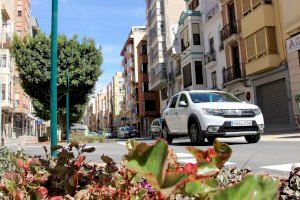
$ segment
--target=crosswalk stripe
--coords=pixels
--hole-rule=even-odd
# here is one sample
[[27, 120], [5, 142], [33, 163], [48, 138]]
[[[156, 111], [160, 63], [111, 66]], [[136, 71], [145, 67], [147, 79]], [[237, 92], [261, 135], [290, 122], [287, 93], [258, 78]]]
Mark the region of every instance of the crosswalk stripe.
[[269, 166], [265, 166], [261, 167], [261, 168], [273, 170], [279, 171], [290, 172], [292, 169], [293, 165], [297, 165], [297, 166], [299, 165], [300, 167], [300, 163], [292, 163], [288, 164], [274, 165]]
[[175, 153], [178, 159], [179, 158], [184, 158], [189, 157], [193, 157], [193, 155], [192, 154], [184, 153]]
[[[178, 159], [178, 162], [181, 163], [191, 163], [195, 164], [197, 162], [196, 159], [192, 158], [188, 158], [186, 159]], [[231, 162], [227, 162], [226, 161], [225, 166], [234, 165], [236, 164]]]

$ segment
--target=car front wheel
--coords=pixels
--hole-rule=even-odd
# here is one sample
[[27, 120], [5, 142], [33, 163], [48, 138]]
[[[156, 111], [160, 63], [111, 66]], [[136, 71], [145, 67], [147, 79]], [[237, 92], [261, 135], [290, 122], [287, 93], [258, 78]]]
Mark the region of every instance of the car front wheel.
[[174, 137], [170, 136], [169, 130], [167, 126], [164, 126], [162, 133], [162, 138], [168, 142], [168, 144], [171, 144], [173, 140], [173, 138]]
[[245, 136], [246, 141], [249, 143], [255, 143], [259, 142], [260, 138], [261, 138], [261, 134], [256, 134], [258, 135], [250, 136]]
[[195, 145], [203, 144], [205, 140], [204, 136], [199, 126], [198, 127], [198, 123], [194, 120], [189, 124], [189, 133], [190, 139], [192, 144]]

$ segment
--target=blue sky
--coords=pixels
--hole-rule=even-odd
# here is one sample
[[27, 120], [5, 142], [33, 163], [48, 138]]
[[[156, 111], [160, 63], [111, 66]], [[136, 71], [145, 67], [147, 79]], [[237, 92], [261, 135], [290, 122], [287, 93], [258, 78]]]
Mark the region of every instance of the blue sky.
[[[102, 46], [104, 55], [104, 61], [102, 68], [104, 72], [97, 83], [96, 92], [103, 88], [112, 80], [112, 76], [118, 71], [123, 71], [120, 65], [121, 61], [120, 52], [132, 26], [136, 26], [145, 25], [145, 0], [59, 0], [58, 31], [67, 35], [71, 36], [76, 33], [80, 36], [84, 36], [93, 37], [96, 41], [97, 44]], [[51, 0], [32, 0], [32, 15], [36, 17], [43, 32], [50, 33], [51, 27]]]

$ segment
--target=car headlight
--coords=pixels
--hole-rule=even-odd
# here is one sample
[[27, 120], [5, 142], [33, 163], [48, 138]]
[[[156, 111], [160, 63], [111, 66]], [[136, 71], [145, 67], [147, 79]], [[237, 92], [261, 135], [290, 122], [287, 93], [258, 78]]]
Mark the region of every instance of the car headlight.
[[253, 108], [253, 112], [256, 114], [254, 115], [260, 115], [262, 113], [260, 109], [258, 108], [254, 109]]
[[204, 108], [203, 110], [202, 108], [203, 113], [206, 115], [221, 116], [223, 115], [223, 111], [219, 109], [208, 109]]

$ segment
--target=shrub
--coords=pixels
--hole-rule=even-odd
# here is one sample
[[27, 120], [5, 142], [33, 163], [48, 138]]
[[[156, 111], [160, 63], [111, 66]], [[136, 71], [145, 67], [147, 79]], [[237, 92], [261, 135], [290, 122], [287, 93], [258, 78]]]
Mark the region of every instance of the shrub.
[[87, 136], [83, 134], [78, 132], [75, 132], [71, 134], [71, 142], [76, 143], [104, 143], [106, 142], [106, 138], [103, 136], [97, 135]]
[[[165, 141], [159, 140], [152, 145], [131, 140], [127, 142], [128, 154], [124, 156], [123, 166], [117, 167], [116, 163], [109, 157], [102, 155], [101, 159], [106, 165], [92, 164], [86, 161], [85, 154], [93, 152], [95, 148], [88, 148], [73, 142], [67, 147], [57, 146], [53, 147], [53, 151], [58, 151], [57, 159], [50, 158], [46, 147], [46, 157], [29, 158], [21, 154], [10, 154], [9, 157], [15, 167], [3, 173], [0, 184], [0, 199], [48, 199], [53, 200], [66, 199], [85, 200], [102, 199], [106, 200], [129, 199], [139, 200], [162, 199], [196, 199], [215, 200], [248, 199], [278, 199], [279, 180], [268, 176], [258, 176], [250, 174], [248, 170], [222, 170], [224, 163], [230, 158], [231, 150], [228, 145], [215, 141], [214, 148], [210, 148], [204, 151], [193, 147], [187, 148], [197, 160], [196, 164], [189, 163], [184, 165], [177, 162], [176, 156], [168, 147]], [[295, 189], [299, 182], [298, 171], [285, 182], [284, 188]]]

